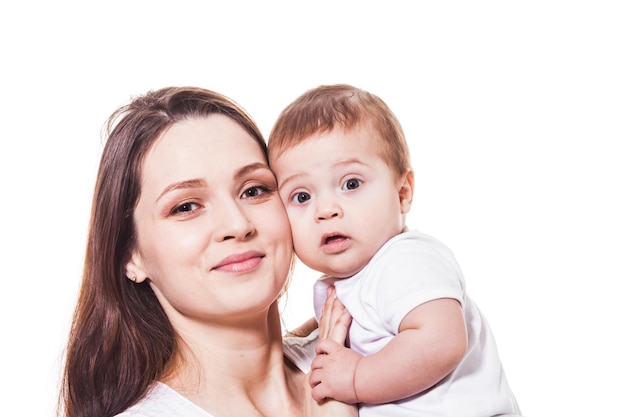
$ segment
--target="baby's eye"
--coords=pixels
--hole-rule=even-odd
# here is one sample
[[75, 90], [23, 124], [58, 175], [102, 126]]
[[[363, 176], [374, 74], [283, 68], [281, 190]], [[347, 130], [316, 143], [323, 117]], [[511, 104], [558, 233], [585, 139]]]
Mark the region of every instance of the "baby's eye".
[[260, 186], [256, 186], [248, 188], [242, 193], [241, 198], [256, 198], [265, 194], [271, 191], [268, 187], [259, 185]]
[[299, 192], [294, 195], [293, 194], [292, 200], [293, 202], [298, 204], [302, 204], [311, 199], [311, 195], [305, 192]]
[[359, 188], [362, 183], [362, 181], [358, 179], [353, 178], [348, 180], [343, 184], [342, 189], [347, 190], [353, 190]]

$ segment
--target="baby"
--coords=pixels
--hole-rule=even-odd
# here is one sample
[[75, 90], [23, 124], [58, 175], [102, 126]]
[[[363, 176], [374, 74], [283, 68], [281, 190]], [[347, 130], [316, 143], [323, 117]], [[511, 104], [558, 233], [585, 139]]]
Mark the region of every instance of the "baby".
[[346, 402], [359, 404], [361, 416], [490, 416], [520, 413], [504, 373], [493, 336], [483, 316], [466, 293], [463, 275], [451, 251], [437, 240], [416, 230], [408, 230], [404, 220], [412, 205], [414, 180], [408, 147], [400, 123], [380, 97], [348, 85], [328, 85], [309, 90], [284, 109], [272, 130], [268, 142], [271, 167], [277, 177], [280, 195], [289, 216], [296, 254], [303, 263], [324, 274], [315, 284], [315, 309], [318, 320], [327, 293], [338, 298], [353, 317], [346, 347], [331, 341], [320, 342], [312, 365], [311, 382], [316, 400], [329, 397]]

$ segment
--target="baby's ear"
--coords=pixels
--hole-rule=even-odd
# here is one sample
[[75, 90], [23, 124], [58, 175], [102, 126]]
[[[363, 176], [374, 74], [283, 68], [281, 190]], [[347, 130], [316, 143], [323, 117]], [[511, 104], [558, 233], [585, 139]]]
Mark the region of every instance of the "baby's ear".
[[414, 172], [411, 170], [407, 170], [401, 177], [399, 183], [399, 196], [401, 209], [401, 213], [405, 214], [409, 212], [412, 204], [414, 188]]
[[126, 277], [135, 283], [140, 283], [144, 281], [148, 276], [143, 267], [142, 257], [134, 250], [128, 263], [127, 261], [125, 272], [126, 270]]

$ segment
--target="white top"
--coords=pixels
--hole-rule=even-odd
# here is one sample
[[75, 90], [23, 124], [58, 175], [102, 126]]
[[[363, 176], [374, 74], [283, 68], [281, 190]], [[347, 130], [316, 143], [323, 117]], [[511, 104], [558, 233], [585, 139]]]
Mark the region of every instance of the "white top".
[[[198, 406], [176, 391], [164, 383], [156, 382], [147, 395], [134, 405], [115, 417], [215, 417]], [[315, 330], [307, 338], [295, 337], [284, 337], [283, 349], [286, 357], [292, 361], [299, 369], [306, 373], [310, 370], [310, 364], [315, 355], [315, 347], [319, 331]]]
[[385, 416], [411, 416], [482, 417], [500, 414], [521, 414], [507, 382], [490, 328], [476, 306], [466, 294], [464, 278], [452, 252], [436, 239], [416, 231], [411, 231], [391, 238], [375, 255], [362, 271], [349, 278], [339, 279], [324, 277], [317, 281], [314, 288], [316, 314], [319, 319], [328, 285], [335, 284], [337, 296], [353, 317], [349, 333], [349, 342], [352, 349], [364, 355], [375, 353], [384, 347], [398, 332], [400, 322], [412, 309], [428, 301], [441, 298], [452, 298], [458, 300], [463, 308], [468, 334], [468, 347], [466, 355], [454, 371], [432, 388], [418, 395], [393, 403], [378, 405], [360, 404], [360, 417]]

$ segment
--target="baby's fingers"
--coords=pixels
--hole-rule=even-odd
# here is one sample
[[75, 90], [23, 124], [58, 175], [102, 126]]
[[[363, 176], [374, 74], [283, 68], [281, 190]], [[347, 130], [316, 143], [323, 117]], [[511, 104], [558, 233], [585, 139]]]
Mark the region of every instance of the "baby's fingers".
[[319, 334], [320, 340], [329, 339], [336, 341], [337, 343], [344, 344], [349, 326], [351, 321], [351, 316], [336, 296], [334, 287], [330, 286], [327, 292], [327, 297], [323, 309], [319, 325], [320, 332]]
[[317, 401], [321, 401], [327, 398], [329, 398], [329, 394], [328, 391], [324, 385], [320, 382], [314, 386], [312, 385], [311, 393], [314, 400]]

